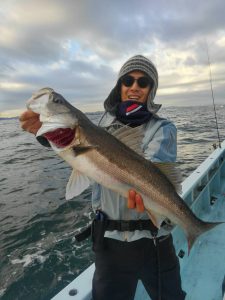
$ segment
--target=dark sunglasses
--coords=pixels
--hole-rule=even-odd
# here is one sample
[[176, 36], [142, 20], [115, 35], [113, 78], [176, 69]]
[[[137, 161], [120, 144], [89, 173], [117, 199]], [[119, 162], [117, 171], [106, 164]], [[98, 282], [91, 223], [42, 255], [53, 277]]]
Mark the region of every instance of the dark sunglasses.
[[149, 78], [145, 76], [141, 77], [140, 77], [137, 79], [136, 80], [133, 76], [129, 75], [125, 75], [125, 76], [121, 78], [121, 81], [123, 85], [127, 87], [131, 87], [134, 84], [135, 80], [140, 88], [145, 88], [149, 86], [151, 82], [150, 82]]

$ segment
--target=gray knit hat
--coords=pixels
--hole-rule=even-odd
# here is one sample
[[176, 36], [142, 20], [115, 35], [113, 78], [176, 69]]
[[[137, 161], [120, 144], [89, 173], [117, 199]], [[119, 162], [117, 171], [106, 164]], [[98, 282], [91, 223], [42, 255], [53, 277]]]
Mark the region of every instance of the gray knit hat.
[[118, 75], [118, 80], [116, 85], [111, 92], [107, 98], [104, 103], [105, 110], [110, 112], [114, 112], [119, 102], [121, 101], [120, 96], [120, 86], [119, 84], [120, 80], [124, 75], [133, 71], [141, 71], [145, 73], [152, 81], [153, 83], [147, 101], [147, 107], [150, 112], [155, 113], [159, 110], [161, 106], [160, 104], [156, 104], [153, 102], [158, 86], [158, 74], [156, 68], [152, 62], [148, 59], [145, 57], [141, 55], [136, 55], [127, 60], [121, 68]]

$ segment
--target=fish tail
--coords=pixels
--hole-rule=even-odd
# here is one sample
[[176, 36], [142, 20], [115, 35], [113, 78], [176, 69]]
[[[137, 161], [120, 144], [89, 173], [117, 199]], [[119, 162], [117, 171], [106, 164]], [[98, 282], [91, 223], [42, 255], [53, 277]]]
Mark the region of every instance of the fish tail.
[[193, 231], [189, 232], [188, 232], [187, 236], [188, 244], [188, 256], [189, 254], [191, 249], [194, 243], [199, 236], [212, 229], [219, 225], [224, 224], [225, 222], [207, 222], [201, 221], [201, 223]]

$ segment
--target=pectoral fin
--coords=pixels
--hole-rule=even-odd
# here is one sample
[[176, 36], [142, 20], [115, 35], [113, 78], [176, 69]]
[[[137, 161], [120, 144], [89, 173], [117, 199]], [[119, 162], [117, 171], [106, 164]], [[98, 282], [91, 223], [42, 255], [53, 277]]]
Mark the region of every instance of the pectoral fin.
[[159, 229], [162, 223], [165, 218], [165, 217], [158, 214], [147, 209], [146, 209], [149, 216], [149, 217], [154, 225]]
[[74, 146], [73, 149], [74, 152], [77, 157], [78, 155], [86, 153], [88, 151], [92, 150], [96, 148], [96, 146], [91, 146], [93, 145], [87, 146], [83, 146], [77, 145], [79, 146]]
[[90, 183], [90, 182], [89, 178], [76, 170], [73, 170], [66, 187], [66, 200], [69, 200], [76, 196], [80, 195], [83, 191], [89, 187]]

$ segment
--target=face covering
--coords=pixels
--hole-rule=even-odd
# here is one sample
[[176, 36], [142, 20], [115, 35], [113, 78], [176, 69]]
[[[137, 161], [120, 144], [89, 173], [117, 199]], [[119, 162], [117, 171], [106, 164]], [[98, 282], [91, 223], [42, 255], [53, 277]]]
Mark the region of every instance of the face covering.
[[117, 119], [124, 124], [134, 127], [141, 125], [149, 121], [152, 115], [147, 109], [147, 105], [145, 103], [141, 103], [137, 101], [129, 100], [120, 103], [117, 108], [116, 115]]

